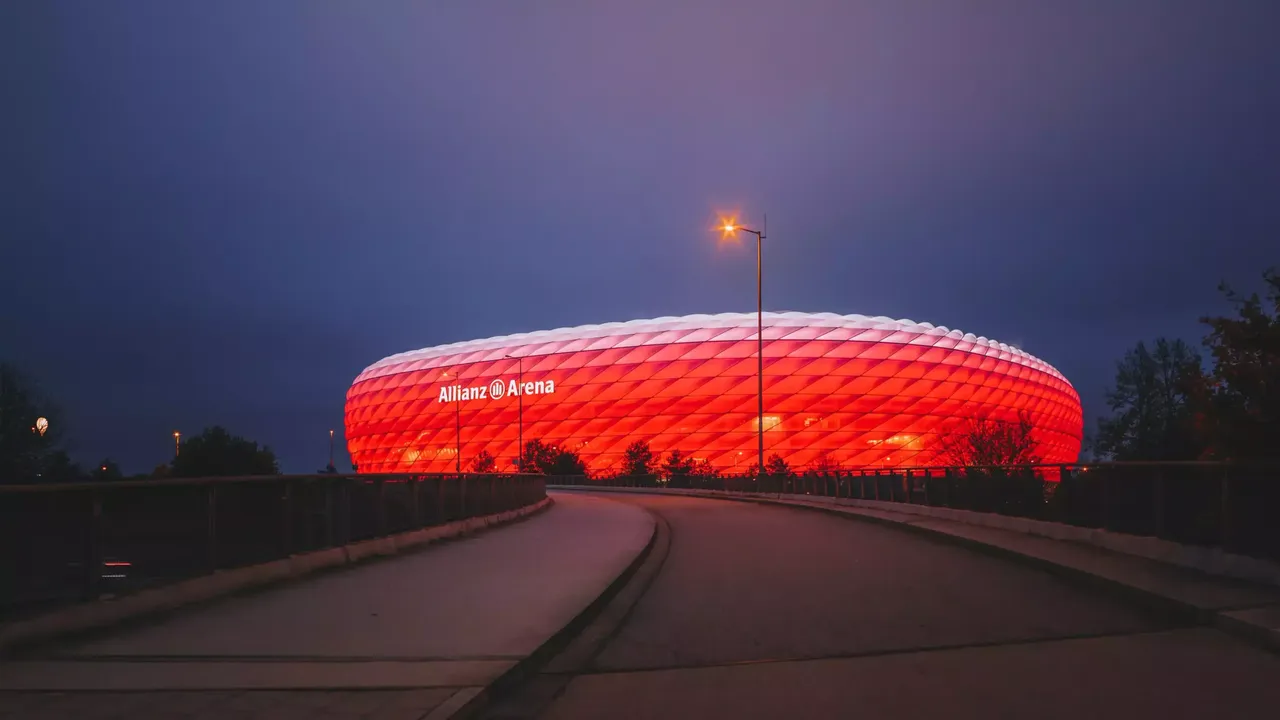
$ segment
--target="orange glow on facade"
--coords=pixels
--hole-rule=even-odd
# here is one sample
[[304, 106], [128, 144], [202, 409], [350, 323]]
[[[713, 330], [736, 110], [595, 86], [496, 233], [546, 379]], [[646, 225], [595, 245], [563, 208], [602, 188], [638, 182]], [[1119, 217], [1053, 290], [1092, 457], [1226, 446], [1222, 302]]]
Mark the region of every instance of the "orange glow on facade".
[[[391, 356], [365, 369], [348, 390], [345, 415], [347, 445], [360, 472], [453, 472], [459, 445], [463, 468], [484, 449], [498, 459], [500, 469], [510, 469], [517, 454], [521, 403], [523, 436], [577, 451], [593, 472], [615, 471], [628, 444], [645, 439], [659, 459], [674, 449], [707, 460], [722, 472], [745, 472], [756, 455], [756, 317], [753, 313], [693, 316], [587, 326], [458, 343]], [[846, 468], [937, 465], [940, 439], [972, 417], [1015, 420], [1019, 411], [1030, 413], [1043, 462], [1076, 462], [1084, 426], [1078, 394], [1053, 367], [1015, 348], [972, 335], [907, 320], [805, 313], [764, 313], [766, 455], [779, 454], [795, 469], [818, 465]], [[523, 360], [523, 378], [517, 383], [517, 355]], [[455, 411], [460, 415], [461, 439], [455, 428]]]

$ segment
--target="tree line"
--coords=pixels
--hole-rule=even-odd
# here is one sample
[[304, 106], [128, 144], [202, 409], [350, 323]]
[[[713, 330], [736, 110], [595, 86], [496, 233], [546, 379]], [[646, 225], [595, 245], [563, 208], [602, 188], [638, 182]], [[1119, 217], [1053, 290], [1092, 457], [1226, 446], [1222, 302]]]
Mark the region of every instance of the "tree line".
[[105, 458], [87, 468], [72, 460], [64, 445], [66, 434], [65, 425], [59, 408], [43, 393], [35, 382], [10, 363], [0, 363], [0, 483], [103, 481], [173, 477], [198, 477], [272, 475], [280, 473], [277, 458], [269, 447], [233, 434], [218, 426], [210, 427], [180, 443], [172, 460], [157, 466], [152, 472], [125, 476], [114, 459]]
[[1090, 449], [1101, 458], [1122, 461], [1224, 460], [1225, 461], [1280, 460], [1280, 275], [1274, 269], [1263, 272], [1264, 292], [1243, 296], [1225, 284], [1219, 288], [1235, 309], [1235, 315], [1200, 318], [1208, 330], [1202, 341], [1207, 357], [1181, 339], [1158, 338], [1152, 343], [1139, 342], [1118, 361], [1114, 383], [1105, 396], [1110, 415], [1099, 418]]

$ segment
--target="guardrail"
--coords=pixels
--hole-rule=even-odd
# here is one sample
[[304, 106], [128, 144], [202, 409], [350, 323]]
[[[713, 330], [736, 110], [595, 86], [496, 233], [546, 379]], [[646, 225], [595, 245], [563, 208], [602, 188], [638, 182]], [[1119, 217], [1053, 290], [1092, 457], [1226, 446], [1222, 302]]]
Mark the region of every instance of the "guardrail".
[[1238, 554], [1280, 560], [1280, 465], [1183, 462], [1175, 463], [1113, 463], [992, 467], [936, 467], [873, 469], [757, 478], [740, 476], [621, 477], [604, 480], [559, 477], [550, 482], [584, 486], [663, 487], [826, 496], [924, 505], [1002, 514], [1163, 539], [1185, 544], [1214, 547]]
[[516, 509], [537, 503], [545, 497], [544, 477], [531, 475], [316, 475], [183, 479], [64, 484], [0, 486], [0, 616], [10, 616], [65, 603], [127, 593], [223, 569], [277, 560], [295, 554]]

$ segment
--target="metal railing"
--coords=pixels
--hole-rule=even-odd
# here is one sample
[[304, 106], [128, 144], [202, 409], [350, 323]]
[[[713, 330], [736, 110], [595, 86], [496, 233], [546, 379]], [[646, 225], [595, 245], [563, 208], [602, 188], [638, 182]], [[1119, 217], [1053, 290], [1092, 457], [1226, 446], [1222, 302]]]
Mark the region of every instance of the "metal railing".
[[544, 477], [531, 475], [315, 475], [156, 480], [63, 484], [0, 486], [0, 617], [25, 613], [63, 603], [126, 593], [223, 569], [244, 566], [468, 518], [507, 511], [537, 503], [545, 497]]
[[662, 479], [651, 477], [621, 477], [602, 480], [557, 477], [548, 482], [587, 486], [662, 487], [851, 498], [988, 512], [1163, 539], [1185, 544], [1218, 548], [1243, 555], [1280, 560], [1280, 465], [1196, 462], [1156, 463], [1152, 462], [986, 467], [931, 467], [857, 470], [756, 478], [740, 476], [693, 476]]

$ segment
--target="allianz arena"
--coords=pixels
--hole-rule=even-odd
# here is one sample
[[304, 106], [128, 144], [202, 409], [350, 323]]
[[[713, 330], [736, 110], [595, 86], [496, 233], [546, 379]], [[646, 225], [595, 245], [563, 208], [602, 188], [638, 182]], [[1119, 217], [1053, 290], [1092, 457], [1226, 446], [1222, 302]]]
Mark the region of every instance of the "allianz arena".
[[[513, 469], [521, 436], [576, 451], [594, 474], [618, 469], [626, 446], [645, 439], [659, 459], [675, 448], [726, 473], [746, 472], [757, 458], [757, 318], [754, 312], [662, 318], [558, 329], [455, 343], [393, 355], [371, 365], [356, 378], [346, 397], [345, 424], [349, 451], [360, 472], [452, 472], [459, 457], [464, 472], [483, 449], [495, 457], [501, 470]], [[1084, 423], [1078, 393], [1055, 368], [1021, 350], [983, 337], [909, 320], [822, 313], [764, 313], [764, 431], [766, 456], [778, 453], [795, 469], [819, 465], [847, 469], [940, 465], [941, 440], [972, 418], [1016, 419], [1021, 410], [1030, 415], [1039, 457], [1050, 463], [1077, 461]]]

